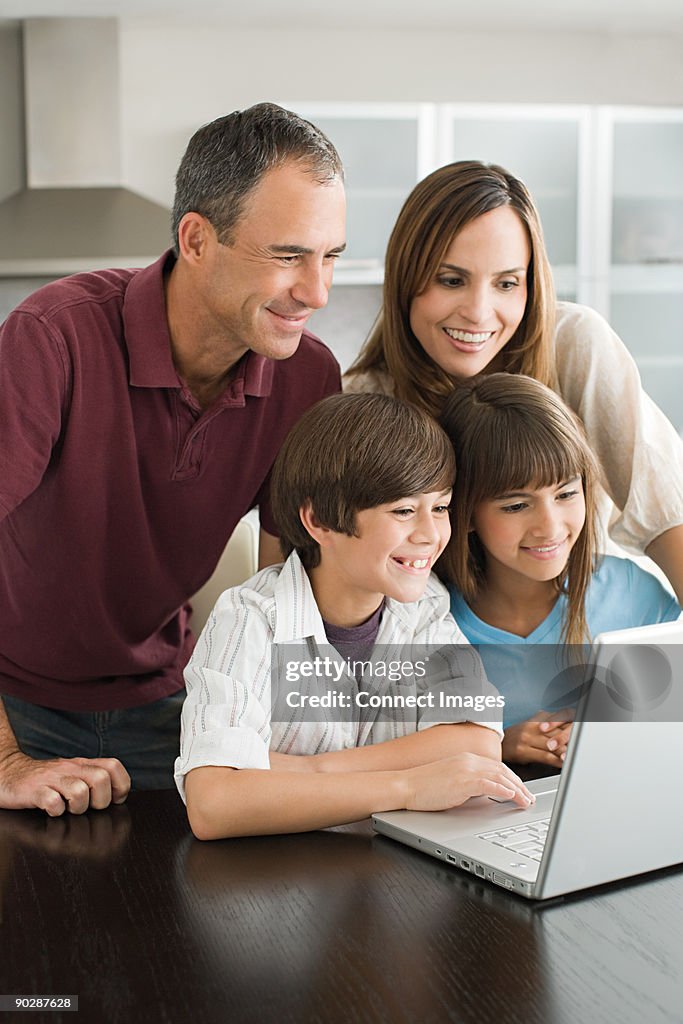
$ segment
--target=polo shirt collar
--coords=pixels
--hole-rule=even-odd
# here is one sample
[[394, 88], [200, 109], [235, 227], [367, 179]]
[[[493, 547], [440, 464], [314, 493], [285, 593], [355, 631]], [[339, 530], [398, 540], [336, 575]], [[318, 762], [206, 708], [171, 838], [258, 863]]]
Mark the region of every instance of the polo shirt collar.
[[257, 397], [266, 397], [271, 394], [274, 371], [274, 360], [268, 359], [249, 350], [238, 364], [234, 381], [243, 380], [243, 394]]
[[125, 337], [129, 358], [129, 381], [132, 386], [180, 388], [181, 384], [172, 359], [172, 353], [165, 306], [164, 285], [164, 272], [167, 265], [171, 266], [174, 259], [172, 252], [168, 250], [156, 262], [134, 274], [126, 290], [123, 306], [123, 316]]
[[[174, 253], [170, 248], [157, 261], [133, 275], [126, 290], [123, 306], [124, 335], [129, 357], [129, 382], [131, 386], [148, 387], [182, 388], [183, 384], [177, 373], [173, 360], [165, 304], [164, 275], [175, 263]], [[258, 397], [266, 397], [271, 394], [274, 371], [273, 361], [249, 351], [239, 363], [232, 385], [240, 381], [243, 394]]]

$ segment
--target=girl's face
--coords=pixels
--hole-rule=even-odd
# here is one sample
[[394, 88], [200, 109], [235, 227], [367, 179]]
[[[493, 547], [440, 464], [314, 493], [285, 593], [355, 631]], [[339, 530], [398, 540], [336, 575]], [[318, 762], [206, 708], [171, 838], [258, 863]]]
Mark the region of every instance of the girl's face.
[[413, 299], [410, 310], [410, 326], [425, 351], [448, 375], [459, 378], [471, 377], [483, 370], [512, 338], [524, 314], [527, 298], [527, 269], [532, 255], [526, 226], [512, 208], [504, 206], [484, 214], [467, 224], [454, 238], [440, 266], [424, 291]]
[[512, 580], [522, 578], [535, 581], [549, 581], [555, 579], [565, 568], [572, 548], [578, 538], [585, 523], [586, 513], [584, 493], [581, 476], [558, 485], [536, 489], [531, 487], [483, 501], [476, 506], [472, 519], [472, 526], [486, 552], [486, 573], [488, 578]]

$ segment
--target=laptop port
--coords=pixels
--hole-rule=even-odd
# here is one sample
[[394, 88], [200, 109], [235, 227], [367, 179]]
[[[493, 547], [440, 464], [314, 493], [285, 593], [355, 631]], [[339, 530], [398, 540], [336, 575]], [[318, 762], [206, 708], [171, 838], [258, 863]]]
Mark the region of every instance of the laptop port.
[[446, 857], [447, 861], [458, 864], [457, 863], [457, 859], [454, 855], [446, 853]]
[[477, 876], [484, 878], [485, 876], [485, 870], [483, 866], [479, 865], [475, 865], [475, 872]]
[[461, 859], [460, 864], [460, 866], [464, 869], [469, 871], [471, 867], [469, 860]]

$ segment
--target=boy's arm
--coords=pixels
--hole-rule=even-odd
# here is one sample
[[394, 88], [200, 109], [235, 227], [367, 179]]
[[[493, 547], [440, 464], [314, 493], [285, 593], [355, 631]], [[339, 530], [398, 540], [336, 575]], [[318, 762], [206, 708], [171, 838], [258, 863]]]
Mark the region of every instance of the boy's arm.
[[[418, 736], [405, 737], [411, 746], [383, 744], [395, 759], [396, 769], [365, 770], [360, 786], [357, 771], [299, 772], [269, 770], [268, 744], [270, 732], [269, 700], [271, 612], [266, 595], [269, 581], [259, 578], [248, 592], [239, 587], [223, 595], [199, 640], [187, 671], [188, 695], [183, 711], [181, 754], [176, 765], [176, 778], [184, 791], [191, 825], [199, 839], [308, 830], [357, 820], [375, 811], [405, 808], [432, 810], [456, 806], [475, 794], [502, 796], [526, 807], [531, 797], [516, 776], [500, 761], [499, 745], [494, 759], [464, 752], [426, 765], [406, 766], [428, 754], [424, 739]], [[484, 734], [488, 729], [452, 725], [425, 730], [435, 736]], [[443, 748], [430, 737], [429, 759], [443, 756]], [[347, 753], [368, 757], [364, 749]], [[237, 769], [223, 766], [231, 763], [244, 766]], [[415, 754], [417, 740], [422, 751]]]
[[497, 731], [468, 721], [454, 724], [438, 724], [427, 729], [384, 742], [308, 756], [289, 755], [270, 752], [271, 769], [300, 772], [362, 772], [399, 770], [430, 763], [462, 753], [468, 752], [495, 759], [501, 759], [501, 741]]
[[458, 806], [471, 797], [481, 795], [514, 800], [520, 807], [527, 807], [534, 799], [514, 773], [500, 761], [467, 753], [433, 763], [399, 771], [374, 771], [364, 774], [361, 786], [356, 773], [299, 773], [206, 766], [191, 770], [184, 781], [188, 815], [192, 830], [198, 839], [209, 839], [305, 831], [338, 825], [362, 819], [375, 812], [400, 809], [440, 810]]

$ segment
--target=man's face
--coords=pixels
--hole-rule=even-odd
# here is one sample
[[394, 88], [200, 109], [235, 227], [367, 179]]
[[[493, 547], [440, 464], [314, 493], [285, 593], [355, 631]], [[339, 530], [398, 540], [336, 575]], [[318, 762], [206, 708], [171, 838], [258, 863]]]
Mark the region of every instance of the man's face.
[[243, 212], [232, 234], [233, 245], [220, 244], [209, 224], [200, 283], [203, 307], [200, 315], [206, 316], [208, 330], [232, 362], [249, 349], [267, 358], [284, 359], [296, 352], [305, 323], [313, 312], [326, 304], [335, 260], [345, 246], [345, 197], [343, 183], [337, 179], [322, 185], [298, 163], [289, 162], [266, 173], [259, 184], [247, 198]]

